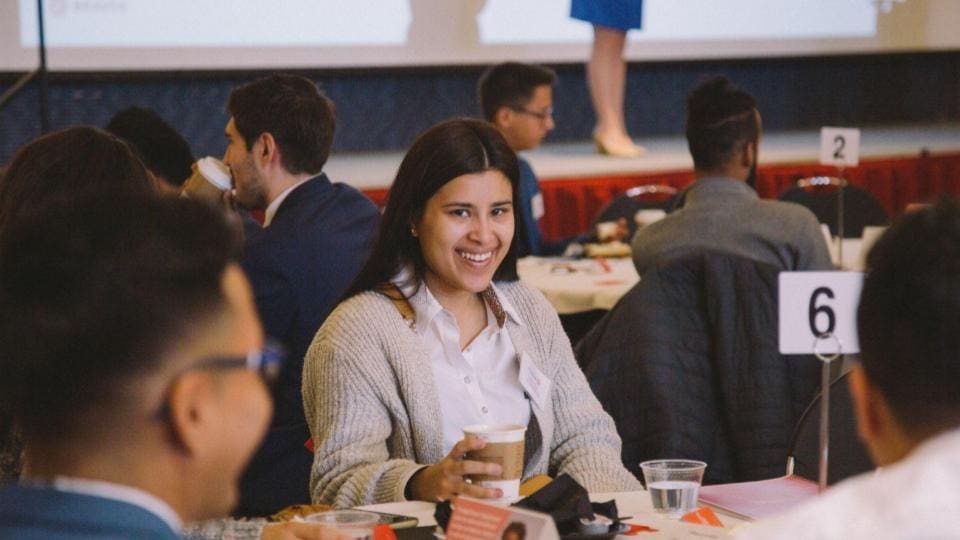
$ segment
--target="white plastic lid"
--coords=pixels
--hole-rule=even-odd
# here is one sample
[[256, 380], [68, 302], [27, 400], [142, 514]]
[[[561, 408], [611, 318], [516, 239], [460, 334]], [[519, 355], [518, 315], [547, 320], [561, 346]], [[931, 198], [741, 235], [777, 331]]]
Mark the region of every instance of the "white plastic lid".
[[227, 190], [231, 188], [231, 176], [229, 168], [222, 162], [216, 158], [209, 156], [197, 160], [197, 168], [205, 178], [222, 190]]

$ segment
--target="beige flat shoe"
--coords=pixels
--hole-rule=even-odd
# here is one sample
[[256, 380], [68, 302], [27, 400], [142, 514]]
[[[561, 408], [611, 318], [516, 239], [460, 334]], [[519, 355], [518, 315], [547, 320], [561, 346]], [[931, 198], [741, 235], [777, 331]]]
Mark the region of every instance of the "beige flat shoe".
[[625, 158], [636, 158], [641, 157], [646, 154], [645, 148], [634, 143], [628, 137], [620, 138], [608, 138], [605, 140], [594, 134], [593, 139], [598, 153], [614, 157]]

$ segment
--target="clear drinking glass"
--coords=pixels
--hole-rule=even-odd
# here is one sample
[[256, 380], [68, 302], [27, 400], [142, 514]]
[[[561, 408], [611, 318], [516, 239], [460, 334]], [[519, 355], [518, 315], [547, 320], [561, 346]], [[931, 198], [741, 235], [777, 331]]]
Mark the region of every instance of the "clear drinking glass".
[[305, 517], [304, 522], [319, 523], [348, 535], [352, 538], [362, 540], [372, 538], [373, 531], [379, 520], [379, 516], [374, 513], [357, 510], [338, 510], [312, 514]]
[[698, 494], [706, 465], [703, 461], [679, 459], [648, 460], [640, 464], [648, 491], [651, 495], [654, 510], [672, 518], [677, 518], [697, 508]]

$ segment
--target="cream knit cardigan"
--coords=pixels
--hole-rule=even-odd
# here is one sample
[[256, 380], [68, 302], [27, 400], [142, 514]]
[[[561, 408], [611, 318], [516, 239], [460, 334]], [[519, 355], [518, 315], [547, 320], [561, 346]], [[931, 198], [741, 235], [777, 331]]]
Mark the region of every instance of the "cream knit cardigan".
[[[412, 330], [388, 297], [369, 291], [350, 298], [335, 309], [318, 332], [305, 357], [302, 388], [306, 416], [316, 448], [310, 483], [313, 502], [345, 507], [405, 500], [404, 488], [416, 470], [445, 458], [442, 447], [441, 413], [432, 368], [421, 337]], [[577, 363], [554, 309], [541, 294], [517, 282], [501, 282], [496, 285], [514, 306], [524, 324], [520, 326], [507, 317], [506, 326], [518, 354], [525, 353], [552, 383], [544, 409], [531, 400], [531, 419], [527, 435], [527, 457], [523, 476], [568, 473], [591, 492], [641, 490], [638, 480], [621, 465], [621, 443], [614, 424], [593, 395]]]

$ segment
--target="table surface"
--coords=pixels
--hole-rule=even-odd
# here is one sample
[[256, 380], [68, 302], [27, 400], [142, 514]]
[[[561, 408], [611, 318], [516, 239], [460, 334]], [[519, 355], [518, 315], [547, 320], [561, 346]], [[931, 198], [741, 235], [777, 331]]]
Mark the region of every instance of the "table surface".
[[[630, 257], [577, 259], [561, 257], [530, 257], [522, 258], [518, 262], [518, 273], [522, 281], [541, 292], [561, 315], [573, 314], [593, 310], [608, 310], [640, 280]], [[832, 261], [843, 270], [864, 271], [865, 249], [869, 249], [883, 228], [876, 228], [880, 230], [870, 235], [865, 240], [861, 238], [840, 239], [832, 238], [827, 242]], [[842, 243], [842, 261], [839, 260]]]
[[[719, 510], [714, 510], [725, 525], [725, 529], [714, 527], [687, 525], [661, 516], [653, 510], [651, 498], [645, 490], [634, 492], [608, 493], [591, 494], [591, 500], [601, 502], [616, 499], [619, 515], [632, 516], [627, 523], [647, 525], [658, 530], [658, 533], [642, 534], [642, 538], [720, 538], [724, 538], [737, 529], [746, 526], [744, 520]], [[410, 501], [357, 507], [361, 509], [418, 517], [420, 526], [434, 526], [436, 522], [433, 516], [435, 504], [421, 501]], [[618, 538], [632, 538], [625, 536], [618, 536]]]
[[609, 310], [640, 279], [630, 257], [611, 258], [579, 259], [552, 257], [526, 257], [518, 260], [518, 271], [521, 281], [542, 292], [560, 314], [571, 314], [598, 309]]

